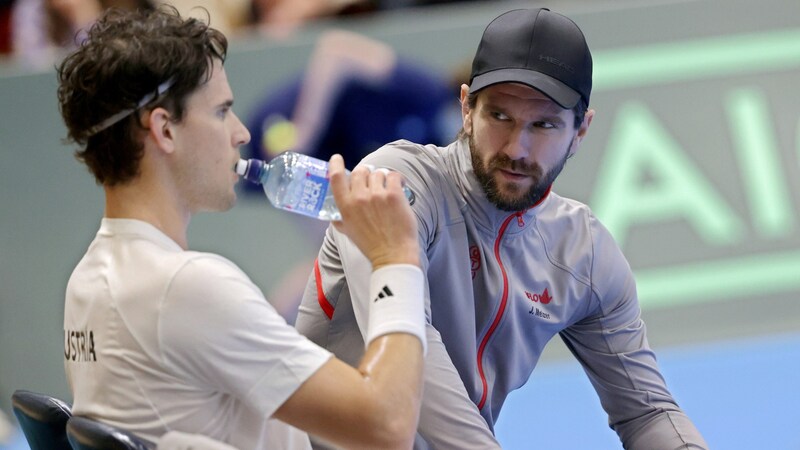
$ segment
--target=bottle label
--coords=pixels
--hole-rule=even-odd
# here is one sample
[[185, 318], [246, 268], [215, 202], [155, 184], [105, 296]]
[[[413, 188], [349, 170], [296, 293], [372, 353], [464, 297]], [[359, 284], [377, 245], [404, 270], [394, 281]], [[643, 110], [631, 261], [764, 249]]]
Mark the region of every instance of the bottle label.
[[326, 177], [307, 171], [302, 187], [300, 198], [297, 207], [299, 211], [309, 215], [316, 216], [323, 205], [328, 187], [329, 181]]

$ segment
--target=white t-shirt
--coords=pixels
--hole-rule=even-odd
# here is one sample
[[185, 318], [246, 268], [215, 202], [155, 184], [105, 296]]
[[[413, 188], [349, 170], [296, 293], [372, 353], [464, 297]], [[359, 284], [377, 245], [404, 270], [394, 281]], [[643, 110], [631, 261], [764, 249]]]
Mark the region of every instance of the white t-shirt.
[[331, 357], [330, 353], [307, 340], [286, 323], [244, 273], [229, 260], [214, 254], [182, 250], [174, 241], [148, 223], [129, 219], [103, 219], [98, 234], [69, 280], [66, 295], [64, 330], [65, 369], [73, 395], [73, 412], [117, 426], [154, 441], [171, 430], [204, 435], [242, 449], [275, 448], [308, 448], [308, 435], [271, 417], [296, 389]]

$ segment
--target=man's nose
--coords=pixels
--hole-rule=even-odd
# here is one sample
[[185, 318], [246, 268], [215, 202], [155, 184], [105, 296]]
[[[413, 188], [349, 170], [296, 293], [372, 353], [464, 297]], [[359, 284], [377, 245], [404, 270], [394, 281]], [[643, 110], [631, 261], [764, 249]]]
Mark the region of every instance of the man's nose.
[[249, 131], [246, 127], [237, 116], [235, 116], [238, 123], [237, 131], [234, 135], [235, 144], [238, 146], [245, 145], [250, 142], [251, 136]]
[[529, 158], [532, 144], [532, 137], [527, 131], [518, 127], [513, 130], [504, 149], [504, 153], [512, 160], [516, 160]]

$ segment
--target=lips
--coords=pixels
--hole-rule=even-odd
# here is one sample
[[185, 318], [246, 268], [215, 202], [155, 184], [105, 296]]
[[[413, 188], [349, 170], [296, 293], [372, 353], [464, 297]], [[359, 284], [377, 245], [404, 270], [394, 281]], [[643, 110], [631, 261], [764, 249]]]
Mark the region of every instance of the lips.
[[495, 170], [500, 173], [504, 178], [516, 181], [518, 181], [530, 178], [530, 174], [516, 172], [505, 169], [499, 168]]

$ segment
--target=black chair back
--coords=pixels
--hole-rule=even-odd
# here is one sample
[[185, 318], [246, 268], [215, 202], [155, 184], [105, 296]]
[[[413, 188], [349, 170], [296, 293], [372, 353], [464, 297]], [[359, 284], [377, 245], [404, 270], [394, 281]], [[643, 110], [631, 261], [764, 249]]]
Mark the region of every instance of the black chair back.
[[43, 394], [25, 390], [16, 390], [12, 396], [12, 407], [31, 450], [72, 450], [67, 438], [66, 427], [68, 420], [71, 416], [71, 405], [59, 399]]
[[155, 444], [124, 430], [86, 417], [74, 416], [69, 419], [66, 427], [68, 440], [74, 450], [151, 450], [156, 448]]

